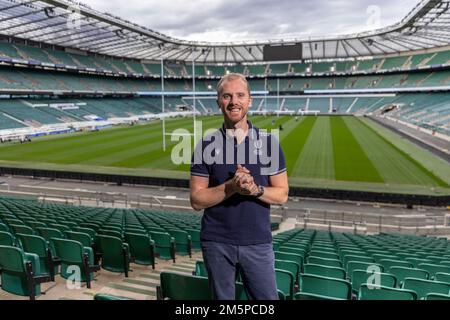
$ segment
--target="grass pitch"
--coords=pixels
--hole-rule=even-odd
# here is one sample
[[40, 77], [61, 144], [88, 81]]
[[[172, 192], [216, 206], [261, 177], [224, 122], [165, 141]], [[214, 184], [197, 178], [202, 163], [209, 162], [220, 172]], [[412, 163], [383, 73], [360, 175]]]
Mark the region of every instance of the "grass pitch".
[[[437, 194], [450, 194], [450, 175], [447, 162], [434, 156], [419, 147], [407, 143], [398, 136], [381, 128], [368, 119], [362, 119], [350, 116], [327, 116], [294, 118], [289, 116], [275, 117], [254, 116], [249, 118], [257, 127], [269, 130], [278, 128], [281, 123], [284, 129], [280, 135], [281, 144], [285, 153], [291, 186], [301, 186], [406, 193]], [[0, 147], [0, 165], [20, 167], [151, 176], [189, 178], [189, 164], [176, 165], [171, 159], [172, 149], [179, 141], [171, 141], [171, 136], [166, 136], [167, 149], [163, 152], [162, 133], [162, 122], [156, 121], [146, 125], [126, 126], [95, 132], [78, 133], [60, 136], [50, 136], [36, 139], [26, 144], [5, 144]], [[183, 128], [193, 132], [193, 119], [174, 119], [166, 121], [166, 132], [170, 133], [179, 128]], [[207, 117], [202, 119], [203, 130], [220, 127], [223, 117]]]

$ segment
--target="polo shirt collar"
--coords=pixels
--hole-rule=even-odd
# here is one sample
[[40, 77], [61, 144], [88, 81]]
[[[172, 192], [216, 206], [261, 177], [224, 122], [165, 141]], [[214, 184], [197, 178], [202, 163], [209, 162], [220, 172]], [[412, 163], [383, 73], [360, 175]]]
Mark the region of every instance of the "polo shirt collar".
[[[251, 121], [247, 120], [248, 128], [248, 133], [249, 131], [251, 135], [251, 139], [253, 140], [255, 139], [254, 134], [255, 134], [255, 130], [257, 130], [253, 125]], [[221, 132], [225, 139], [234, 139], [234, 137], [228, 136], [226, 131], [224, 123], [223, 123], [220, 129]], [[247, 133], [246, 139], [248, 139], [248, 135]]]

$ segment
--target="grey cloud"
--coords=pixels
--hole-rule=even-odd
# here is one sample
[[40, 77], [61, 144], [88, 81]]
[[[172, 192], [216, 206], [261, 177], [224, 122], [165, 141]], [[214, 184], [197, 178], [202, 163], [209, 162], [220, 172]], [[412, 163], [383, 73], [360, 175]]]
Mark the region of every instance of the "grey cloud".
[[227, 41], [226, 39], [200, 39], [203, 33], [221, 32], [234, 40], [244, 36], [244, 40], [256, 40], [282, 38], [286, 35], [302, 37], [332, 35], [349, 33], [353, 30], [365, 30], [369, 27], [367, 22], [373, 22], [374, 16], [367, 13], [367, 8], [374, 5], [380, 8], [381, 27], [399, 22], [420, 0], [317, 0], [313, 1], [297, 0], [246, 0], [234, 1], [218, 0], [185, 2], [181, 1], [174, 1], [166, 3], [150, 0], [144, 1], [128, 0], [126, 6], [123, 1], [115, 0], [90, 0], [89, 5], [101, 11], [107, 11], [155, 30], [179, 38], [189, 38], [195, 35], [198, 40], [212, 41], [216, 42]]

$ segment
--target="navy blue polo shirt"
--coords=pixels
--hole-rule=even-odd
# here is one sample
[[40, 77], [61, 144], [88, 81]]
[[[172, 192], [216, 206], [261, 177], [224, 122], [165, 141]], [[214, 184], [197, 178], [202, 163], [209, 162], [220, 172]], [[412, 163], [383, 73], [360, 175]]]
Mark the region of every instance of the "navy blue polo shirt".
[[[223, 126], [213, 134], [205, 137], [198, 143], [193, 155], [191, 165], [191, 175], [209, 178], [209, 187], [214, 187], [220, 185], [233, 178], [239, 164], [248, 169], [257, 185], [269, 186], [269, 177], [286, 171], [285, 157], [277, 139], [272, 135], [255, 127], [249, 122], [249, 130], [245, 140], [238, 144], [236, 138], [228, 134]], [[235, 194], [222, 202], [212, 207], [205, 209], [202, 220], [201, 241], [213, 241], [238, 245], [248, 245], [272, 242], [270, 218], [270, 205], [252, 196], [247, 196]]]

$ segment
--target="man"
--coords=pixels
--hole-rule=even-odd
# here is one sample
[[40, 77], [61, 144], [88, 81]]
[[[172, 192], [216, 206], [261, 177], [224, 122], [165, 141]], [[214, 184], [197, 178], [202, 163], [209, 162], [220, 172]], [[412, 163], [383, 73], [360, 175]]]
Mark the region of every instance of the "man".
[[224, 123], [221, 129], [211, 136], [203, 138], [195, 150], [191, 167], [191, 187], [190, 198], [192, 207], [197, 210], [204, 210], [202, 221], [201, 239], [202, 252], [214, 299], [222, 299], [231, 300], [235, 299], [235, 280], [236, 270], [240, 270], [244, 287], [250, 299], [271, 300], [278, 298], [275, 277], [270, 218], [270, 204], [284, 204], [288, 198], [288, 183], [284, 155], [275, 138], [254, 127], [247, 119], [247, 113], [252, 101], [248, 82], [243, 75], [233, 73], [223, 76], [217, 87], [217, 102], [224, 116]]

